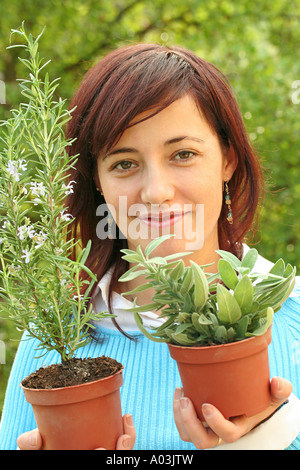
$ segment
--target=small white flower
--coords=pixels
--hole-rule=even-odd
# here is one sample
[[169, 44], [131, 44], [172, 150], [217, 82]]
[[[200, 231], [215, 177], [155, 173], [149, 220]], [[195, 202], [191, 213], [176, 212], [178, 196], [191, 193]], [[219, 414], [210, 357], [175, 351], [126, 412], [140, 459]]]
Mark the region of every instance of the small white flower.
[[46, 189], [43, 183], [41, 182], [39, 183], [35, 181], [30, 184], [31, 188], [31, 190], [32, 194], [38, 197], [43, 196], [45, 195]]
[[68, 221], [72, 219], [73, 218], [72, 214], [66, 213], [65, 215], [65, 210], [63, 210], [60, 214], [62, 218], [66, 221]]
[[21, 251], [25, 254], [21, 256], [21, 257], [25, 259], [25, 263], [29, 263], [30, 261], [31, 253], [26, 249], [27, 250], [23, 250]]
[[37, 242], [35, 246], [36, 249], [40, 248], [45, 242], [47, 238], [47, 235], [42, 232], [38, 232], [40, 233], [36, 233], [33, 238], [34, 238], [35, 242], [36, 240]]
[[74, 181], [70, 181], [67, 186], [65, 184], [64, 186], [66, 190], [65, 194], [68, 195], [72, 193], [74, 193], [73, 187], [74, 189], [73, 183], [77, 183]]
[[17, 162], [15, 162], [11, 160], [9, 160], [7, 167], [7, 171], [13, 176], [16, 182], [18, 182], [20, 177], [20, 172], [19, 174], [18, 170], [22, 170], [23, 171], [27, 170], [27, 162], [23, 159], [22, 159]]
[[35, 234], [34, 227], [30, 225], [27, 228], [27, 233], [29, 237], [30, 238], [32, 239], [33, 238]]
[[17, 228], [18, 232], [17, 235], [20, 240], [25, 240], [23, 239], [27, 236], [32, 239], [35, 235], [34, 227], [30, 225], [28, 226], [24, 225]]
[[26, 171], [27, 169], [27, 164], [26, 160], [23, 160], [23, 159], [19, 161], [19, 169], [23, 171]]
[[13, 176], [16, 182], [18, 182], [19, 181], [20, 173], [18, 173], [18, 169], [16, 165], [13, 161], [9, 160], [7, 167], [7, 171]]
[[73, 300], [78, 301], [82, 301], [84, 298], [84, 296], [82, 295], [79, 296], [75, 295], [73, 296]]
[[24, 224], [24, 226], [18, 227], [17, 230], [17, 235], [20, 240], [24, 240], [24, 239], [27, 234], [27, 228]]

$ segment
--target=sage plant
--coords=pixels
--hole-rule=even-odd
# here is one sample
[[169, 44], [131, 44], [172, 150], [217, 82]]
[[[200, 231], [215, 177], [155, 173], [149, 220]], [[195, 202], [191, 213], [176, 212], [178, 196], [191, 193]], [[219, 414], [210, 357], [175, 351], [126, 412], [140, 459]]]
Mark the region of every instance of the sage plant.
[[[0, 158], [0, 288], [0, 311], [15, 322], [18, 329], [26, 330], [31, 337], [37, 338], [40, 342], [40, 348], [46, 348], [46, 351], [55, 350], [60, 354], [63, 363], [73, 357], [76, 350], [91, 340], [89, 328], [94, 328], [93, 321], [108, 316], [104, 312], [97, 314], [92, 310], [89, 294], [96, 279], [94, 275], [84, 264], [91, 248], [90, 243], [84, 248], [79, 247], [79, 241], [67, 236], [73, 218], [65, 204], [65, 198], [73, 189], [74, 182], [68, 180], [69, 171], [76, 163], [76, 157], [68, 157], [67, 149], [72, 142], [65, 139], [64, 126], [71, 118], [71, 113], [66, 108], [66, 100], [56, 99], [55, 95], [59, 79], [50, 80], [48, 73], [43, 76], [44, 69], [49, 63], [40, 58], [38, 44], [41, 34], [35, 40], [31, 34], [27, 35], [23, 24], [20, 29], [12, 32], [22, 37], [22, 44], [14, 47], [24, 47], [28, 58], [19, 58], [29, 71], [29, 77], [20, 81], [22, 95], [25, 99], [17, 109], [12, 110], [10, 118], [0, 124], [1, 149]], [[70, 256], [75, 247], [77, 251], [77, 258], [74, 262]], [[91, 278], [85, 281], [81, 275], [84, 270]], [[83, 296], [82, 289], [85, 283], [89, 284]]]
[[[273, 316], [281, 307], [290, 294], [295, 284], [296, 268], [279, 259], [267, 273], [257, 272], [255, 267], [258, 256], [257, 249], [251, 248], [241, 261], [231, 253], [223, 250], [216, 251], [220, 256], [217, 273], [207, 273], [204, 269], [210, 265], [200, 266], [191, 260], [187, 267], [183, 260], [173, 260], [187, 256], [190, 252], [177, 253], [163, 257], [149, 256], [159, 245], [174, 235], [170, 234], [152, 240], [147, 246], [144, 253], [139, 245], [136, 251], [125, 249], [121, 250], [124, 254], [123, 259], [134, 265], [119, 278], [119, 282], [127, 282], [142, 275], [146, 282], [121, 295], [133, 295], [151, 288], [155, 290], [151, 303], [141, 306], [136, 306], [136, 298], [132, 307], [126, 310], [133, 313], [138, 327], [147, 338], [159, 342], [167, 342], [184, 346], [206, 346], [233, 342], [264, 334], [273, 322]], [[140, 313], [150, 310], [162, 311], [159, 316], [163, 321], [161, 325], [148, 332], [144, 326]]]

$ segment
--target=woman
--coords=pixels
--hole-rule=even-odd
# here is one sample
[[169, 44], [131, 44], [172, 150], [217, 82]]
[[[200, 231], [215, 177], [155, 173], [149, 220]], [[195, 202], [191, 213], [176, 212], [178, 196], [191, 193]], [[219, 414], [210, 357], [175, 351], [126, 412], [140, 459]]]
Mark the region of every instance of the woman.
[[[210, 404], [204, 404], [203, 411], [208, 427], [204, 427], [197, 417], [190, 399], [183, 396], [175, 363], [168, 355], [166, 345], [150, 342], [137, 332], [131, 316], [125, 311], [133, 299], [121, 297], [120, 293], [133, 289], [142, 278], [124, 285], [117, 280], [130, 267], [121, 257], [120, 248], [135, 249], [139, 244], [144, 249], [153, 235], [158, 236], [166, 229], [176, 235], [156, 249], [155, 255], [165, 255], [186, 250], [191, 240], [195, 249], [184, 261], [194, 260], [200, 264], [215, 263], [210, 269], [217, 269], [217, 248], [227, 250], [242, 258], [245, 248], [242, 242], [252, 226], [257, 207], [262, 195], [262, 173], [258, 158], [249, 142], [238, 107], [226, 79], [215, 67], [179, 46], [171, 49], [157, 45], [140, 44], [121, 48], [107, 55], [85, 76], [70, 105], [75, 108], [68, 130], [68, 137], [75, 140], [70, 148], [70, 153], [79, 155], [77, 167], [69, 179], [75, 183], [68, 200], [69, 211], [76, 217], [72, 233], [81, 238], [84, 245], [91, 239], [94, 246], [86, 264], [98, 275], [99, 283], [92, 294], [95, 308], [100, 311], [108, 309], [118, 317], [98, 324], [98, 339], [80, 351], [79, 356], [110, 355], [123, 363], [125, 370], [122, 391], [122, 405], [124, 412], [124, 434], [118, 441], [117, 449], [148, 449], [243, 448], [287, 448], [294, 440], [293, 449], [299, 445], [295, 439], [299, 430], [299, 400], [291, 393], [296, 384], [297, 364], [281, 367], [279, 359], [293, 353], [289, 336], [292, 327], [295, 341], [299, 336], [299, 301], [296, 296], [288, 300], [275, 319], [270, 357], [272, 375], [281, 375], [286, 378], [273, 377], [271, 383], [272, 405], [263, 412], [251, 418], [241, 417], [228, 421]], [[34, 360], [35, 340], [21, 343], [12, 372], [7, 391], [0, 435], [3, 449], [13, 447], [18, 435], [35, 427], [33, 416], [18, 387], [20, 380], [41, 365], [41, 360]], [[20, 448], [41, 448], [39, 432], [34, 431], [20, 435], [18, 442]], [[153, 293], [149, 290], [137, 295], [137, 305], [149, 303]], [[157, 313], [145, 312], [143, 324], [150, 325], [157, 321]], [[269, 269], [269, 263], [260, 258], [258, 269]], [[103, 232], [103, 219], [109, 222], [110, 236]], [[103, 217], [103, 203], [111, 209], [107, 219]], [[49, 363], [58, 361], [54, 353], [47, 356]]]

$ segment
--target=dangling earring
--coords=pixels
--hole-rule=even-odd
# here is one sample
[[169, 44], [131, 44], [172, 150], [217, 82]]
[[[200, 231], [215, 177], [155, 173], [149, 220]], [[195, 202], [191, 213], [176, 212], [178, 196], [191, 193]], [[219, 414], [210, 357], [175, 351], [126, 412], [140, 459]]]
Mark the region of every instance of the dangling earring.
[[225, 193], [226, 191], [225, 198], [225, 202], [228, 208], [228, 212], [227, 219], [230, 224], [233, 224], [233, 217], [231, 205], [231, 201], [229, 191], [228, 183], [226, 180], [224, 183]]
[[102, 192], [101, 188], [96, 187], [96, 191], [101, 193], [99, 194], [102, 196], [103, 196], [103, 192]]

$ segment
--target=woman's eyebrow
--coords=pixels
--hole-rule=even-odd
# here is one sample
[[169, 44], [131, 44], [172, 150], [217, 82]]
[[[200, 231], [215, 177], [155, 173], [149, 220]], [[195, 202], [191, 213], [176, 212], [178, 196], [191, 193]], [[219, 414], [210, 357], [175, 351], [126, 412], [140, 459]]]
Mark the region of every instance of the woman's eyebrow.
[[127, 147], [123, 147], [125, 148], [121, 148], [113, 150], [108, 153], [104, 155], [103, 160], [104, 161], [107, 157], [122, 153], [138, 153], [138, 150], [133, 148]]
[[[165, 142], [164, 143], [165, 146], [180, 142], [184, 140], [190, 140], [195, 141], [198, 143], [204, 143], [204, 140], [196, 137], [188, 136], [179, 136], [170, 139]], [[103, 156], [103, 162], [107, 157], [119, 154], [126, 153], [138, 153], [138, 150], [134, 148], [128, 147], [123, 147], [111, 151]]]
[[177, 143], [183, 140], [190, 140], [195, 141], [199, 143], [204, 143], [204, 140], [197, 137], [189, 136], [178, 136], [180, 137], [175, 137], [167, 141], [166, 141], [164, 145], [169, 145], [175, 143]]

